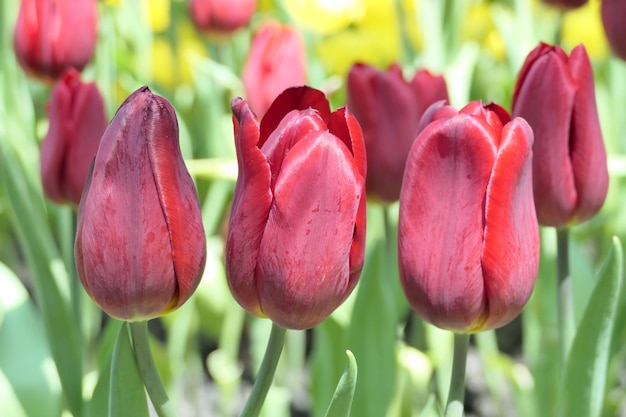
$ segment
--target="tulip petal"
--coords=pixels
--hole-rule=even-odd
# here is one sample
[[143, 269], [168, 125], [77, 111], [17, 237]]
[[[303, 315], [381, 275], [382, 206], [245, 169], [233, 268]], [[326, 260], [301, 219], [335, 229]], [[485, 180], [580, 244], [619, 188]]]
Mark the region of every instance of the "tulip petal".
[[[578, 202], [575, 180], [573, 174], [569, 151], [571, 132], [572, 111], [577, 87], [567, 68], [567, 57], [560, 48], [544, 46], [533, 51], [532, 55], [538, 55], [535, 59], [525, 65], [518, 81], [512, 115], [523, 117], [536, 132], [533, 151], [535, 162], [533, 166], [534, 196], [537, 214], [540, 223], [559, 227], [566, 225], [574, 212]], [[538, 103], [536, 97], [541, 97], [542, 101]], [[551, 91], [545, 95], [544, 91]], [[550, 116], [546, 118], [547, 111]]]
[[[365, 180], [367, 173], [367, 168], [366, 153], [363, 134], [360, 126], [356, 118], [344, 107], [332, 113], [328, 125], [329, 131], [345, 143], [348, 148], [352, 151], [355, 166], [363, 184], [361, 195], [365, 195]], [[366, 199], [362, 198], [359, 205], [352, 244], [350, 252], [350, 282], [349, 286], [350, 292], [356, 284], [360, 275], [364, 262], [366, 231]]]
[[178, 127], [175, 111], [167, 101], [151, 94], [146, 109], [147, 114], [145, 130], [149, 156], [156, 187], [168, 230], [176, 279], [178, 297], [172, 300], [171, 309], [179, 308], [196, 289], [200, 281], [198, 274], [203, 272], [206, 259], [206, 242], [198, 198], [193, 181], [184, 164], [178, 140]]
[[329, 103], [323, 92], [306, 86], [286, 88], [273, 102], [263, 117], [260, 126], [260, 138], [257, 145], [260, 149], [276, 129], [286, 115], [293, 110], [301, 110], [314, 109], [320, 116], [321, 120], [326, 122], [330, 116], [331, 112]]
[[313, 327], [323, 320], [347, 297], [350, 273], [349, 256], [358, 209], [362, 198], [362, 182], [352, 160], [352, 156], [346, 146], [333, 135], [327, 132], [314, 132], [296, 143], [285, 159], [275, 185], [274, 198], [261, 244], [257, 277], [257, 286], [263, 312], [280, 326], [301, 329]]
[[602, 137], [594, 90], [594, 81], [591, 64], [584, 47], [578, 46], [572, 50], [569, 61], [571, 73], [579, 86], [573, 104], [573, 112], [570, 136], [570, 156], [578, 202], [572, 223], [582, 222], [594, 216], [600, 209], [607, 195], [609, 179], [607, 165], [607, 156]]
[[509, 322], [519, 314], [532, 293], [538, 268], [539, 251], [539, 242], [538, 227], [532, 195], [532, 152], [533, 134], [529, 125], [522, 118], [517, 118], [512, 122], [506, 125], [502, 132], [502, 142], [497, 154], [488, 186], [485, 204], [485, 218], [484, 245], [482, 251], [482, 265], [485, 287], [488, 316], [486, 322], [476, 323], [473, 331], [499, 327]]
[[87, 194], [82, 201], [78, 220], [82, 237], [77, 242], [77, 252], [81, 257], [83, 264], [79, 269], [85, 273], [81, 279], [95, 301], [113, 317], [124, 319], [140, 319], [158, 316], [169, 306], [177, 291], [170, 241], [166, 222], [157, 192], [145, 140], [146, 120], [138, 116], [146, 104], [142, 89], [138, 90], [124, 103], [105, 132], [96, 159]]
[[401, 280], [406, 295], [413, 309], [428, 321], [442, 328], [465, 331], [485, 316], [485, 293], [480, 258], [483, 243], [484, 209], [486, 190], [496, 152], [495, 144], [500, 133], [479, 118], [464, 114], [433, 122], [418, 136], [409, 154], [400, 198], [399, 237], [399, 261]]
[[259, 127], [256, 117], [246, 102], [240, 98], [235, 98], [232, 103], [235, 140], [239, 171], [233, 199], [226, 249], [226, 258], [229, 286], [234, 297], [245, 309], [258, 315], [262, 314], [258, 298], [255, 281], [255, 270], [258, 259], [260, 245], [272, 202], [270, 187], [271, 175], [269, 164], [258, 146], [259, 136]]
[[294, 110], [285, 115], [282, 119], [279, 125], [275, 128], [261, 148], [261, 150], [265, 156], [272, 172], [271, 187], [273, 189], [277, 174], [281, 171], [282, 165], [286, 156], [297, 142], [313, 131], [327, 130], [326, 124], [317, 111], [310, 108], [302, 111]]
[[48, 107], [49, 125], [49, 130], [41, 145], [41, 176], [43, 189], [48, 197], [53, 201], [58, 202], [62, 202], [64, 198], [62, 187], [64, 176], [64, 170], [62, 169], [68, 151], [70, 147], [70, 140], [76, 135], [75, 131], [76, 127], [74, 122], [69, 116], [71, 113], [71, 91], [63, 85], [57, 85], [53, 91], [53, 105]]

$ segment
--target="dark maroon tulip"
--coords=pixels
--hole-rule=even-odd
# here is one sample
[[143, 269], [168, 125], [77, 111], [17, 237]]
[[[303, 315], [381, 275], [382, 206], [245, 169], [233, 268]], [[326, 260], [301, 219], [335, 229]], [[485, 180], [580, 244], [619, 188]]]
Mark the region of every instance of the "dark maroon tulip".
[[526, 119], [535, 132], [533, 171], [535, 203], [539, 222], [545, 226], [563, 227], [582, 222], [594, 216], [602, 206], [608, 191], [608, 175], [606, 155], [596, 106], [592, 68], [584, 46], [580, 45], [573, 49], [569, 58], [560, 47], [541, 43], [528, 56], [518, 76], [513, 97], [512, 114]]
[[256, 33], [252, 42], [248, 56], [244, 65], [242, 78], [246, 93], [247, 101], [252, 109], [259, 118], [263, 116], [276, 97], [288, 87], [305, 85], [306, 79], [306, 51], [304, 42], [299, 32], [295, 28], [273, 21], [264, 23]]
[[308, 87], [289, 88], [275, 100], [260, 124], [245, 100], [236, 97], [232, 102], [235, 139], [239, 169], [229, 226], [226, 251], [227, 281], [236, 300], [250, 313], [269, 318], [282, 327], [296, 329], [306, 329], [318, 325], [342, 303], [355, 287], [363, 265], [365, 237], [365, 194], [364, 185], [366, 170], [365, 153], [361, 130], [355, 118], [344, 108], [331, 113], [328, 101], [322, 92]]
[[124, 320], [141, 320], [153, 318], [174, 310], [182, 305], [193, 293], [200, 281], [206, 258], [206, 242], [197, 194], [192, 179], [187, 171], [179, 148], [177, 119], [173, 108], [165, 99], [153, 94], [146, 86], [136, 91], [123, 103], [103, 136], [79, 206], [75, 256], [78, 274], [88, 294], [110, 316]]
[[78, 72], [70, 67], [53, 88], [50, 101], [47, 106], [49, 118], [49, 130], [41, 145], [41, 173], [44, 192], [48, 198], [58, 203], [66, 203], [79, 204], [84, 185], [90, 166], [108, 122], [102, 97], [95, 83], [83, 83]]
[[608, 41], [614, 54], [623, 60], [626, 60], [626, 26], [624, 23], [624, 18], [626, 15], [626, 0], [602, 0], [601, 5], [601, 14], [604, 30]]
[[56, 79], [68, 68], [73, 67], [80, 71], [84, 68], [93, 55], [97, 38], [97, 2], [93, 0], [22, 0], [14, 33], [14, 47], [19, 62], [27, 73], [46, 79]]
[[189, 10], [192, 20], [198, 29], [202, 31], [219, 32], [231, 32], [248, 24], [256, 8], [257, 0], [190, 0], [189, 6]]
[[588, 2], [588, 0], [541, 0], [546, 4], [557, 7], [563, 10], [569, 10], [577, 8], [582, 6]]
[[347, 81], [348, 106], [362, 126], [367, 153], [368, 171], [366, 182], [367, 195], [385, 202], [398, 201], [406, 159], [410, 148], [418, 132], [418, 124], [424, 112], [430, 105], [439, 100], [449, 100], [445, 81], [442, 76], [435, 76], [425, 70], [417, 71], [410, 83], [404, 80], [401, 68], [394, 64], [385, 72], [364, 64], [356, 64], [350, 70]]
[[538, 226], [533, 203], [531, 166], [533, 134], [528, 124], [521, 117], [511, 121], [505, 110], [494, 104], [484, 106], [474, 101], [458, 112], [441, 112], [418, 136], [409, 153], [400, 198], [400, 211], [398, 228], [400, 277], [406, 297], [414, 310], [427, 321], [442, 328], [460, 332], [476, 332], [500, 327], [518, 316], [531, 294], [538, 270], [539, 252]]

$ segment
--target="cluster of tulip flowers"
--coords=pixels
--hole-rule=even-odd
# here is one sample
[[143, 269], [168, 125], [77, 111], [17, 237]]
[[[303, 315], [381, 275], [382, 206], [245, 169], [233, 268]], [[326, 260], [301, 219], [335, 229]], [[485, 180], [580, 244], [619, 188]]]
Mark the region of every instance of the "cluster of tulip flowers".
[[[365, 261], [367, 205], [379, 206], [385, 213], [398, 203], [397, 237], [387, 232], [388, 256], [396, 252], [400, 283], [411, 309], [424, 321], [454, 333], [454, 354], [450, 390], [443, 412], [448, 417], [464, 415], [466, 357], [471, 334], [503, 327], [518, 316], [533, 293], [539, 266], [540, 225], [556, 228], [559, 248], [559, 326], [564, 373], [577, 371], [566, 359], [578, 341], [572, 311], [567, 255], [568, 229], [595, 217], [605, 201], [610, 180], [595, 96], [593, 70], [584, 45], [576, 46], [569, 55], [559, 46], [542, 43], [532, 50], [519, 70], [512, 99], [511, 114], [500, 104], [471, 101], [458, 110], [450, 105], [445, 78], [421, 69], [407, 82], [399, 64], [382, 71], [364, 63], [355, 63], [346, 78], [347, 105], [333, 111], [325, 92], [306, 85], [297, 67], [273, 84], [263, 80], [259, 67], [246, 66], [247, 84], [273, 90], [231, 100], [238, 171], [224, 245], [227, 282], [235, 300], [249, 313], [273, 322], [267, 352], [241, 416], [259, 416], [283, 347], [286, 330], [311, 330], [330, 316], [356, 289]], [[87, 294], [109, 316], [122, 322], [111, 367], [110, 416], [140, 415], [134, 398], [129, 398], [115, 358], [134, 364], [159, 417], [178, 415], [161, 384], [149, 349], [147, 321], [177, 310], [193, 295], [204, 273], [207, 247], [200, 202], [180, 149], [177, 114], [170, 102], [144, 85], [125, 99], [109, 123], [96, 84], [82, 82], [80, 72], [89, 63], [96, 40], [97, 7], [74, 7], [71, 2], [23, 1], [15, 29], [15, 53], [25, 72], [55, 82], [48, 105], [49, 127], [41, 146], [41, 179], [44, 192], [51, 201], [77, 206], [74, 254], [77, 275]], [[33, 37], [33, 32], [45, 31], [46, 7], [58, 7], [58, 24], [69, 25], [61, 19], [71, 16], [86, 33], [75, 46], [51, 44], [46, 55], [39, 52], [46, 37]], [[349, 363], [325, 415], [349, 416], [356, 383], [358, 358], [349, 353]], [[189, 5], [197, 26], [215, 24], [220, 30], [233, 30], [247, 22], [255, 7], [250, 1], [233, 22], [197, 0]], [[622, 273], [605, 275], [604, 290], [618, 294]], [[272, 41], [273, 26], [259, 32], [259, 43]], [[602, 317], [615, 314], [616, 299], [612, 299]], [[614, 239], [615, 258], [621, 258], [620, 241]], [[250, 53], [262, 61], [265, 49]], [[562, 414], [570, 410], [565, 399]], [[594, 410], [602, 406], [588, 400]]]

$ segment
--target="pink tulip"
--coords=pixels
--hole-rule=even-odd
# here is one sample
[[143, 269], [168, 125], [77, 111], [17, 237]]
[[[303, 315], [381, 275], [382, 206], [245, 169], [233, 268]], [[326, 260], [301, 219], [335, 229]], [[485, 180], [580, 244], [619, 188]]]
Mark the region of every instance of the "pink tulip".
[[247, 102], [259, 118], [263, 116], [276, 97], [288, 87], [305, 85], [306, 79], [306, 52], [304, 42], [300, 34], [295, 28], [275, 22], [267, 22], [259, 29], [254, 37], [243, 71], [243, 82], [246, 92]]
[[189, 7], [189, 12], [192, 20], [198, 29], [203, 31], [230, 32], [247, 25], [255, 11], [257, 0], [190, 0]]

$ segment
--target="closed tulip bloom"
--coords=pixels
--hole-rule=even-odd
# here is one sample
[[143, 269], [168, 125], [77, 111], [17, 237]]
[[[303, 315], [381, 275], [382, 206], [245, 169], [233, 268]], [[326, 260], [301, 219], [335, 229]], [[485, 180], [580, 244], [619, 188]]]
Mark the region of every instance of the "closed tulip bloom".
[[626, 26], [624, 23], [624, 16], [626, 16], [626, 0], [603, 0], [601, 3], [601, 14], [604, 30], [609, 44], [614, 54], [623, 60], [626, 60]]
[[227, 32], [231, 32], [248, 24], [256, 8], [256, 0], [190, 0], [189, 6], [189, 10], [192, 20], [198, 29], [202, 31]]
[[187, 171], [179, 148], [177, 119], [173, 108], [165, 99], [153, 94], [146, 86], [132, 94], [121, 106], [103, 136], [79, 206], [75, 254], [77, 272], [87, 293], [110, 316], [123, 320], [147, 320], [179, 308], [192, 294], [199, 283], [204, 268], [206, 256], [206, 242], [197, 194], [191, 178]]
[[49, 129], [41, 145], [41, 174], [44, 192], [49, 199], [58, 203], [79, 204], [86, 178], [92, 161], [97, 151], [100, 140], [107, 126], [108, 122], [102, 97], [95, 83], [85, 83], [80, 80], [80, 74], [72, 68], [67, 70], [53, 88], [47, 108], [49, 119]]
[[522, 117], [528, 121], [535, 134], [533, 167], [534, 195], [538, 219], [541, 224], [560, 228], [585, 221], [595, 215], [604, 203], [608, 189], [608, 178], [607, 159], [596, 104], [592, 68], [584, 46], [580, 45], [573, 49], [569, 58], [560, 47], [542, 43], [529, 54], [518, 76], [513, 96], [512, 115]]
[[404, 80], [401, 68], [395, 64], [386, 71], [381, 71], [364, 64], [356, 64], [350, 70], [347, 81], [348, 105], [358, 120], [362, 128], [367, 152], [368, 175], [366, 179], [367, 195], [385, 202], [393, 202], [399, 199], [404, 168], [409, 150], [418, 132], [419, 122], [425, 110], [436, 101], [448, 99], [447, 87], [443, 77], [433, 75], [426, 70], [417, 71], [410, 82]]
[[532, 130], [522, 118], [511, 120], [505, 110], [493, 104], [485, 106], [474, 101], [458, 112], [440, 112], [418, 136], [409, 153], [399, 202], [398, 251], [401, 283], [410, 305], [425, 320], [439, 327], [459, 332], [474, 332], [497, 328], [509, 322], [520, 313], [532, 292], [538, 270], [539, 252], [539, 237], [532, 192]]
[[93, 55], [97, 38], [97, 1], [91, 0], [22, 0], [14, 32], [14, 45], [17, 59], [27, 73], [46, 79], [56, 79], [68, 68], [73, 67], [80, 71], [85, 67]]
[[244, 66], [242, 79], [244, 84], [247, 102], [259, 118], [263, 116], [276, 97], [287, 88], [304, 85], [306, 81], [306, 52], [304, 42], [299, 32], [294, 27], [271, 21], [264, 24], [255, 34]]
[[365, 234], [365, 200], [364, 187], [366, 164], [362, 134], [356, 119], [344, 108], [331, 113], [328, 102], [322, 92], [308, 87], [290, 88], [277, 98], [259, 124], [248, 103], [240, 98], [233, 100], [232, 107], [239, 172], [230, 219], [226, 249], [226, 262], [228, 283], [235, 298], [247, 311], [261, 317], [268, 317], [281, 327], [306, 330], [319, 324], [343, 302], [355, 287], [363, 265]]

